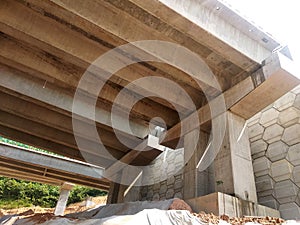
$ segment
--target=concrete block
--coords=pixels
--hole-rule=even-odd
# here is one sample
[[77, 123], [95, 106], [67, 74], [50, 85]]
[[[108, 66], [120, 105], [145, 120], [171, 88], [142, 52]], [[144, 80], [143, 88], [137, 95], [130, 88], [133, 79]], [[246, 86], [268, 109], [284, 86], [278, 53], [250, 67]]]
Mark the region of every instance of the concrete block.
[[300, 94], [300, 85], [299, 85], [291, 91], [293, 93], [297, 95]]
[[256, 183], [257, 192], [261, 192], [269, 190], [273, 190], [275, 182], [274, 181], [269, 175], [266, 175], [258, 177], [255, 179]]
[[267, 111], [272, 108], [273, 108], [273, 104], [274, 103], [270, 104], [267, 106], [262, 110], [261, 111], [262, 113]]
[[265, 190], [267, 191], [257, 192], [258, 199], [259, 198], [260, 198], [272, 195], [273, 194], [273, 190]]
[[293, 105], [294, 107], [300, 110], [300, 95], [299, 93], [296, 97], [296, 98]]
[[259, 199], [259, 203], [263, 205], [271, 208], [276, 209], [278, 210], [279, 208], [279, 204], [275, 197], [271, 195], [267, 196], [261, 197]]
[[285, 128], [290, 126], [296, 123], [298, 123], [300, 116], [300, 110], [294, 107], [291, 107], [287, 109], [281, 112], [280, 111], [278, 122], [281, 126], [285, 127]]
[[263, 135], [263, 139], [268, 143], [270, 144], [272, 143], [280, 140], [284, 130], [284, 128], [277, 124], [274, 124], [268, 127], [267, 127]]
[[288, 150], [288, 145], [281, 141], [277, 141], [269, 145], [266, 152], [266, 156], [273, 162], [283, 159], [286, 157]]
[[298, 205], [294, 202], [295, 203], [289, 203], [280, 205], [279, 209], [281, 213], [282, 218], [287, 220], [292, 219], [300, 219], [300, 209]]
[[277, 161], [271, 164], [271, 175], [276, 182], [282, 181], [287, 179], [291, 178], [292, 173], [293, 169], [293, 167], [286, 159], [282, 159], [284, 160]]
[[183, 155], [176, 155], [174, 160], [174, 164], [183, 164], [184, 163], [184, 159]]
[[256, 177], [262, 176], [265, 175], [269, 175], [270, 172], [271, 162], [267, 157], [260, 157], [262, 158], [255, 159], [253, 162], [253, 168], [255, 176]]
[[252, 138], [262, 135], [264, 131], [264, 127], [257, 123], [258, 124], [254, 124], [254, 125], [249, 127], [249, 131], [248, 132], [249, 138]]
[[182, 199], [183, 197], [182, 192], [176, 192], [174, 196], [174, 198], [177, 198]]
[[216, 215], [220, 215], [225, 214], [231, 217], [235, 216], [240, 217], [244, 215], [251, 216], [271, 216], [278, 217], [280, 216], [278, 211], [255, 203], [239, 199], [239, 198], [217, 192], [219, 193], [213, 193], [208, 195], [195, 198], [186, 200], [186, 202], [192, 207], [193, 211], [198, 212], [203, 211], [208, 213], [212, 213]]
[[153, 190], [155, 191], [159, 191], [160, 187], [160, 184], [159, 183], [155, 183], [153, 186]]
[[274, 191], [274, 195], [280, 204], [283, 204], [293, 202], [296, 200], [299, 190], [299, 188], [290, 180], [283, 180], [285, 181], [278, 182], [275, 184]]
[[167, 170], [167, 172], [168, 176], [173, 175], [176, 173], [175, 169], [176, 169], [174, 164], [169, 164]]
[[165, 194], [167, 191], [167, 186], [168, 185], [165, 184], [161, 185], [159, 192], [160, 195]]
[[283, 96], [275, 102], [273, 107], [279, 111], [282, 111], [292, 106], [295, 100], [296, 96], [293, 92], [289, 92]]
[[174, 193], [175, 194], [173, 189], [168, 189], [168, 191], [166, 193], [166, 199], [169, 199], [174, 197]]
[[300, 143], [300, 124], [295, 124], [285, 129], [282, 138], [282, 140], [290, 146], [295, 144]]
[[174, 176], [170, 176], [167, 180], [167, 186], [172, 185], [174, 185], [175, 179], [175, 177]]
[[296, 166], [295, 168], [294, 166], [292, 179], [298, 187], [300, 187], [300, 166]]
[[276, 123], [279, 115], [279, 110], [278, 112], [275, 108], [271, 108], [262, 113], [260, 120], [260, 124], [264, 126], [265, 127], [267, 127], [271, 125]]
[[282, 111], [292, 106], [295, 100], [296, 96], [294, 93], [290, 92], [289, 92], [283, 96], [275, 102], [273, 107], [279, 111]]
[[147, 193], [147, 199], [149, 200], [153, 199], [154, 192], [152, 191], [154, 190], [149, 190]]
[[252, 155], [255, 154], [262, 152], [265, 152], [268, 146], [268, 144], [262, 139], [260, 139], [256, 141], [251, 143], [250, 146]]
[[257, 123], [259, 123], [260, 118], [262, 114], [260, 111], [259, 113], [258, 113], [251, 118], [247, 121], [248, 127], [252, 126]]
[[300, 143], [297, 144], [290, 147], [289, 148], [287, 155], [287, 159], [292, 165], [296, 166], [300, 165]]
[[263, 133], [259, 135], [254, 137], [250, 138], [249, 139], [250, 142], [254, 142], [258, 140], [262, 139]]
[[154, 201], [158, 201], [160, 198], [159, 193], [155, 193], [153, 196], [152, 200]]
[[280, 212], [278, 210], [271, 207], [267, 207], [262, 205], [257, 205], [257, 216], [263, 217], [267, 215], [267, 216], [271, 216], [279, 218], [280, 216]]
[[252, 155], [252, 158], [253, 160], [261, 157], [265, 156], [265, 151], [263, 152], [257, 153]]

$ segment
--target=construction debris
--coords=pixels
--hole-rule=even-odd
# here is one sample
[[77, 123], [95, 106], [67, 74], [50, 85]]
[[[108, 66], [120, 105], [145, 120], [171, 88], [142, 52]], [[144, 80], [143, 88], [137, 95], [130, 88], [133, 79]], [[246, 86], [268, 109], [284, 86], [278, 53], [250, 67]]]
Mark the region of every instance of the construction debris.
[[217, 216], [213, 214], [208, 214], [204, 212], [200, 212], [199, 214], [195, 213], [192, 215], [196, 216], [203, 222], [211, 224], [218, 224], [221, 222], [219, 221], [224, 221], [228, 223], [228, 224], [237, 225], [252, 223], [266, 225], [277, 225], [282, 224], [286, 221], [280, 218], [268, 217], [256, 217], [252, 216], [236, 217], [230, 217], [226, 215]]

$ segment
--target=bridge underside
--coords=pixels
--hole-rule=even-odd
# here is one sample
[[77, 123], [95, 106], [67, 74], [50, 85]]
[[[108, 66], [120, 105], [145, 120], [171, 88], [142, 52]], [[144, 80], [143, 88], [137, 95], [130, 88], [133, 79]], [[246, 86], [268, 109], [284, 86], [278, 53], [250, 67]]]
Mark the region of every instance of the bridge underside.
[[[191, 115], [198, 115], [202, 132], [210, 133], [212, 116], [207, 102], [217, 102], [222, 93], [225, 100], [226, 109], [244, 120], [249, 118], [299, 83], [287, 60], [283, 55], [272, 52], [279, 44], [271, 37], [256, 28], [218, 1], [187, 1], [185, 7], [171, 1], [101, 0], [74, 1], [70, 0], [2, 0], [0, 12], [0, 135], [15, 140], [75, 159], [88, 162], [106, 168], [113, 168], [116, 160], [135, 165], [148, 165], [162, 152], [158, 148], [136, 154], [134, 148], [124, 145], [120, 140], [124, 140], [131, 146], [143, 146], [148, 137], [150, 124], [166, 127], [166, 137], [160, 143], [171, 148], [186, 146], [183, 142], [178, 142], [179, 138], [198, 128], [194, 124]], [[220, 90], [210, 80], [204, 79], [206, 70], [189, 74], [165, 63], [151, 62], [136, 63], [118, 71], [108, 80], [103, 77], [98, 78], [104, 86], [97, 97], [95, 110], [96, 116], [94, 122], [83, 109], [89, 102], [81, 102], [83, 110], [75, 119], [82, 127], [75, 140], [72, 125], [72, 111], [73, 97], [80, 80], [90, 64], [103, 54], [120, 45], [139, 40], [159, 40], [179, 44], [201, 57], [215, 76], [220, 86]], [[118, 94], [128, 85], [141, 78], [149, 76], [163, 78], [176, 82], [191, 98], [196, 110], [187, 107], [186, 102], [180, 98], [182, 94], [180, 90], [166, 84], [155, 83], [137, 86], [133, 89], [125, 89], [122, 93], [123, 97], [137, 102], [133, 107], [121, 104], [116, 106], [120, 118], [113, 128], [110, 118], [112, 107]], [[103, 144], [110, 154], [99, 151], [98, 143], [89, 131], [95, 125]], [[1, 159], [1, 168], [7, 167], [7, 174], [16, 172], [16, 163]], [[81, 90], [88, 96], [92, 93], [92, 85]], [[126, 126], [127, 118], [122, 116], [129, 110], [130, 130]], [[79, 150], [77, 143], [79, 138], [85, 147]], [[35, 167], [23, 176], [35, 175]], [[152, 97], [158, 91], [162, 92], [163, 98]], [[56, 182], [49, 174], [49, 182]], [[181, 131], [182, 121], [187, 124]], [[154, 53], [153, 57], [160, 57]]]

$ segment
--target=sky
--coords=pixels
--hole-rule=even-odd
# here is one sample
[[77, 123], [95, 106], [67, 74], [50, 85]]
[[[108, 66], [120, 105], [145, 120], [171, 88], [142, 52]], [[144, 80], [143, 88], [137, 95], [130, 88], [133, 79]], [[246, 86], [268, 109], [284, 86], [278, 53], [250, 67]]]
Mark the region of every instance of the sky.
[[292, 56], [295, 62], [300, 62], [300, 0], [222, 0], [228, 3], [235, 9], [240, 11], [241, 15], [245, 15], [253, 20], [256, 24], [260, 26], [266, 31], [272, 34], [273, 37], [281, 43], [289, 46]]

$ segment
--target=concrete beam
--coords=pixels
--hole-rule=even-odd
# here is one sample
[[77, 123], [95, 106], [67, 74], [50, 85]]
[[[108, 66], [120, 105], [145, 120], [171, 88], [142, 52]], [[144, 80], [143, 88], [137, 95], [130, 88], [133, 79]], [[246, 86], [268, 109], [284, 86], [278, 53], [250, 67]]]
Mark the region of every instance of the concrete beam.
[[[167, 145], [167, 143], [172, 141], [198, 128], [194, 120], [196, 114], [197, 118], [199, 118], [199, 125], [201, 125], [220, 115], [224, 113], [224, 110], [228, 110], [230, 108], [246, 96], [252, 91], [253, 91], [255, 87], [251, 78], [252, 77], [248, 77], [248, 78], [239, 83], [223, 93], [223, 94], [214, 99], [204, 106], [199, 109], [191, 115], [180, 122], [167, 131], [165, 138], [160, 142], [164, 145]], [[225, 109], [219, 108], [218, 106], [224, 96], [225, 103]], [[210, 112], [210, 105], [214, 106], [215, 111]]]
[[[52, 55], [25, 43], [20, 43], [17, 34], [15, 38], [2, 34], [0, 37], [0, 42], [2, 46], [0, 50], [0, 62], [13, 68], [40, 79], [43, 84], [47, 86], [58, 88], [60, 87], [73, 95], [78, 85], [79, 80], [84, 73], [85, 69], [60, 58], [59, 56]], [[90, 78], [86, 86], [81, 89], [88, 95], [95, 96], [95, 93], [100, 85], [104, 85], [99, 95], [98, 104], [102, 108], [107, 109], [103, 106], [110, 108], [110, 105], [114, 104], [119, 107], [121, 111], [130, 109], [131, 115], [142, 121], [139, 123], [144, 123], [144, 121], [156, 114], [164, 118], [168, 126], [174, 124], [177, 118], [175, 113], [170, 105], [166, 107], [150, 99], [142, 99], [135, 104], [134, 107], [129, 108], [130, 106], [121, 102], [118, 105], [115, 101], [115, 99], [121, 89], [122, 88], [114, 86], [110, 83], [105, 85], [105, 81], [96, 75], [88, 77]], [[125, 99], [135, 102], [138, 97], [137, 93], [141, 95], [154, 94], [158, 89], [160, 85], [155, 85], [150, 82], [146, 83], [143, 85], [154, 86], [151, 93], [149, 91], [142, 91], [142, 87], [134, 86], [133, 91], [123, 90], [122, 95]], [[118, 85], [125, 86], [132, 81], [148, 74], [151, 73], [146, 71], [139, 72], [139, 77], [134, 78], [128, 82], [122, 82], [122, 78], [119, 78], [114, 82]], [[161, 88], [164, 92], [168, 93], [167, 98], [170, 93], [173, 97], [169, 96], [172, 101], [176, 95], [178, 99], [179, 93], [169, 88]], [[128, 71], [121, 75], [125, 78], [132, 74], [136, 73], [134, 68], [130, 67], [126, 68]], [[198, 99], [198, 105], [202, 98], [194, 91], [193, 99]], [[179, 109], [186, 113], [190, 111], [180, 106]], [[62, 55], [63, 59], [70, 58], [70, 55]], [[183, 99], [179, 101], [185, 101]], [[167, 114], [171, 116], [166, 116]]]
[[[248, 119], [276, 100], [290, 90], [297, 86], [300, 82], [299, 78], [296, 76], [300, 73], [300, 69], [295, 64], [295, 63], [280, 53], [275, 53], [270, 57], [268, 58], [262, 68], [252, 74], [252, 79], [249, 77], [223, 93], [226, 105], [226, 110], [229, 110], [245, 119]], [[196, 128], [192, 116], [189, 116], [175, 126], [168, 130], [165, 138], [162, 143], [167, 143], [187, 133]], [[195, 112], [198, 116], [200, 125], [223, 113], [222, 111], [212, 112], [210, 114], [209, 103], [199, 109]], [[217, 104], [222, 96], [219, 96], [211, 101], [210, 104]], [[180, 134], [181, 124], [183, 124], [183, 132]]]
[[[1, 111], [4, 111], [22, 118], [28, 119], [34, 122], [48, 126], [67, 133], [70, 135], [73, 135], [72, 121], [71, 117], [52, 110], [50, 110], [34, 103], [29, 102], [14, 96], [1, 92], [0, 93], [0, 100], [1, 98], [0, 105]], [[110, 132], [103, 128], [97, 127], [98, 132], [102, 142], [104, 145], [122, 151], [126, 151], [130, 148], [126, 148], [116, 137], [112, 131]], [[92, 128], [92, 124], [82, 121], [77, 120], [77, 123], [80, 123], [82, 130], [77, 132], [76, 135], [93, 143], [95, 141], [93, 136], [86, 132]], [[131, 141], [132, 136], [127, 135], [127, 136], [118, 133], [118, 135], [122, 140], [126, 139], [127, 143], [131, 144], [132, 146], [136, 145], [135, 139]]]
[[[21, 39], [34, 45], [38, 45], [39, 48], [49, 51], [60, 58], [66, 59], [70, 62], [80, 67], [81, 72], [86, 68], [96, 59], [104, 53], [111, 49], [106, 46], [98, 43], [82, 35], [78, 35], [78, 32], [68, 28], [54, 20], [41, 15], [25, 6], [12, 1], [8, 1], [4, 5], [2, 13], [1, 11], [2, 30], [3, 30], [10, 35], [14, 35], [16, 39]], [[119, 85], [125, 86], [133, 81], [145, 76], [145, 74], [165, 76], [165, 73], [154, 72], [148, 68], [136, 63], [134, 66], [125, 68], [119, 71], [112, 77], [112, 81]], [[170, 101], [186, 110], [190, 109], [187, 106], [185, 101], [180, 99], [174, 88], [164, 85], [164, 87], [166, 98]], [[149, 94], [156, 94], [154, 84], [146, 84], [142, 87], [139, 87], [133, 90], [138, 94], [142, 95]], [[27, 18], [21, 26], [18, 26], [18, 21], [14, 20], [8, 19], [14, 16], [17, 9], [18, 13], [18, 20], [22, 17]], [[74, 75], [75, 69], [70, 69], [74, 71], [64, 79], [68, 79], [70, 84], [78, 81], [78, 76]], [[186, 90], [195, 101], [199, 101], [199, 94], [193, 90]], [[45, 42], [55, 48], [54, 52], [47, 46], [45, 46]], [[36, 26], [32, 26], [32, 23], [28, 20], [36, 21]], [[50, 69], [51, 65], [49, 65], [44, 69]], [[92, 91], [90, 86], [86, 91]], [[59, 74], [60, 78], [62, 78], [64, 74]], [[83, 52], [89, 52], [89, 54], [83, 54]], [[163, 104], [158, 98], [157, 101]], [[43, 35], [47, 31], [47, 36]], [[16, 30], [16, 32], [12, 32], [12, 30]], [[60, 38], [62, 34], [64, 38]], [[71, 79], [72, 76], [76, 79]], [[65, 70], [66, 73], [70, 72]], [[72, 65], [67, 66], [72, 67]]]
[[[8, 113], [4, 112], [0, 110], [0, 114], [2, 119], [0, 122], [1, 125], [9, 127], [31, 135], [42, 138], [48, 141], [60, 144], [75, 149], [75, 151], [82, 151], [80, 152], [85, 158], [85, 153], [88, 153], [103, 159], [107, 159], [107, 162], [111, 162], [115, 158], [111, 155], [115, 155], [118, 158], [122, 157], [125, 154], [120, 151], [108, 147], [104, 147], [108, 150], [107, 151], [103, 149], [103, 146], [100, 146], [98, 143], [89, 141], [88, 140], [79, 138], [82, 144], [80, 150], [78, 150], [77, 144], [75, 139], [73, 135], [57, 130], [54, 128], [43, 125]], [[64, 154], [62, 151], [60, 154]], [[103, 161], [102, 159], [99, 163]], [[107, 152], [111, 152], [111, 154]]]
[[21, 131], [4, 126], [0, 125], [0, 135], [8, 138], [14, 140], [18, 141], [22, 143], [37, 147], [57, 154], [63, 155], [70, 158], [75, 159], [82, 161], [87, 161], [92, 164], [100, 166], [107, 167], [113, 163], [109, 160], [97, 155], [86, 153], [84, 158], [78, 149], [71, 148], [64, 145], [49, 141], [43, 138], [38, 137], [30, 134], [25, 133]]
[[[28, 79], [20, 73], [11, 70], [4, 66], [0, 66], [0, 86], [9, 89], [18, 93], [37, 100], [52, 106], [55, 110], [55, 107], [66, 111], [72, 113], [73, 98], [59, 90], [53, 89], [47, 86], [44, 88], [42, 83], [38, 83], [33, 80]], [[77, 102], [83, 106], [79, 107], [83, 110], [77, 113], [78, 116], [91, 120], [104, 125], [111, 127], [111, 116], [109, 112], [99, 108], [95, 107], [87, 102], [81, 101]], [[126, 127], [121, 124], [127, 123], [126, 119], [118, 116], [117, 115], [119, 123], [117, 128], [116, 126], [115, 129], [128, 134], [136, 133], [138, 137], [142, 138], [148, 133], [148, 129], [143, 125], [131, 123], [131, 130], [126, 129]], [[91, 114], [95, 109], [95, 119]]]
[[125, 168], [139, 156], [144, 151], [146, 151], [152, 149], [152, 147], [149, 147], [148, 144], [148, 139], [146, 139], [143, 141], [132, 150], [130, 151], [117, 161], [109, 167], [105, 169], [105, 177], [114, 178], [116, 179], [119, 175], [119, 172], [123, 170]]
[[[203, 43], [218, 53], [236, 64], [241, 68], [250, 72], [253, 72], [253, 67], [255, 70], [255, 62], [260, 64], [263, 60], [271, 55], [272, 50], [276, 48], [279, 44], [266, 34], [263, 35], [261, 31], [252, 29], [255, 35], [248, 31], [252, 25], [236, 13], [220, 2], [213, 0], [207, 1], [189, 0], [182, 4], [177, 1], [167, 0], [154, 1], [148, 0], [145, 1], [129, 0], [158, 18], [169, 24], [184, 33], [188, 36], [200, 43]], [[267, 38], [269, 43], [266, 43], [261, 40], [255, 40], [253, 36], [258, 35]], [[249, 27], [245, 32], [244, 27]]]
[[294, 62], [279, 52], [277, 52], [265, 60], [262, 68], [260, 80], [258, 81], [260, 85], [248, 95], [232, 107], [230, 110], [236, 114], [246, 119], [248, 119], [266, 107], [274, 102], [279, 98], [300, 84], [300, 67]]
[[1, 169], [0, 175], [3, 176], [17, 179], [21, 179], [34, 182], [38, 182], [52, 185], [57, 186], [61, 185], [61, 181], [48, 178], [44, 178], [33, 174], [27, 174], [18, 170], [8, 169], [4, 167], [0, 167]]
[[[171, 42], [175, 41], [166, 35], [162, 35], [162, 32], [154, 29], [149, 28], [145, 23], [136, 19], [131, 16], [126, 12], [115, 7], [109, 4], [109, 1], [95, 2], [91, 1], [87, 1], [83, 4], [75, 3], [67, 0], [63, 1], [59, 0], [54, 0], [50, 2], [59, 6], [69, 12], [72, 12], [73, 14], [82, 18], [86, 21], [98, 26], [102, 29], [127, 42], [131, 42], [139, 40], [162, 40]], [[173, 69], [169, 66], [155, 64], [160, 70], [165, 71], [172, 76], [175, 74], [176, 79], [182, 80], [183, 78], [186, 80], [185, 84], [191, 84], [190, 79], [185, 73], [178, 71], [178, 69]], [[200, 76], [203, 71], [199, 71], [196, 73], [192, 71], [192, 77], [207, 86], [211, 87], [216, 90], [219, 88], [211, 81], [205, 78], [205, 76]], [[160, 58], [160, 55], [146, 51], [145, 52], [155, 57]], [[180, 41], [181, 44], [185, 44], [188, 41]], [[98, 10], [102, 12], [100, 16], [98, 13]], [[193, 86], [198, 90], [197, 84]], [[126, 21], [126, 25], [121, 23]], [[128, 29], [129, 26], [132, 29]], [[135, 46], [138, 48], [140, 46]]]
[[[51, 2], [40, 0], [25, 0], [30, 4], [34, 10], [39, 9], [44, 9], [49, 15], [49, 17], [53, 19], [60, 18], [65, 22], [62, 23], [68, 24], [73, 28], [80, 31], [80, 33], [87, 34], [95, 41], [107, 47], [111, 48], [122, 45], [127, 43], [126, 38], [132, 38], [133, 32], [126, 30], [119, 30], [119, 34], [115, 34], [108, 32], [102, 28], [104, 22], [105, 24], [106, 22], [104, 18], [112, 18], [115, 16], [111, 15], [111, 6], [106, 10], [104, 10], [108, 7], [103, 7], [99, 6], [95, 7], [94, 5], [88, 6], [91, 2], [86, 2], [85, 6], [80, 9], [82, 10], [75, 12], [69, 11], [62, 7], [57, 4]], [[155, 68], [156, 75], [165, 77], [169, 79], [174, 81], [182, 86], [186, 89], [190, 96], [195, 90], [199, 90], [199, 87], [196, 82], [192, 82], [189, 76], [183, 72], [175, 68], [168, 65], [160, 64], [153, 62], [148, 62], [144, 64], [147, 68], [153, 69]], [[138, 38], [133, 40], [148, 40], [154, 32], [150, 32], [146, 34], [144, 29], [142, 33], [138, 32], [139, 35], [145, 35], [146, 38]], [[208, 93], [214, 94], [214, 90], [207, 86], [205, 90], [207, 94]], [[101, 15], [98, 14], [97, 10], [93, 11], [96, 7], [104, 13]], [[89, 9], [83, 12], [85, 7], [89, 7]], [[119, 22], [125, 20], [119, 18]], [[103, 16], [100, 20], [99, 16]], [[136, 26], [134, 26], [134, 30], [136, 30]], [[192, 99], [195, 101], [196, 99]]]
[[50, 183], [60, 184], [64, 182], [71, 182], [80, 185], [106, 190], [108, 190], [109, 184], [106, 180], [97, 179], [91, 178], [87, 178], [78, 174], [74, 174], [56, 170], [44, 168], [37, 165], [30, 164], [19, 161], [12, 160], [8, 158], [4, 158], [0, 157], [0, 168], [4, 168], [0, 173], [6, 176], [20, 179], [24, 179], [37, 182]]
[[32, 164], [36, 164], [42, 167], [49, 168], [56, 170], [60, 170], [71, 173], [75, 174], [79, 174], [83, 176], [99, 179], [103, 178], [104, 169], [100, 167], [75, 160], [70, 159], [41, 152], [34, 151], [19, 147], [16, 147], [11, 145], [0, 143], [0, 157], [10, 158], [14, 160]]

